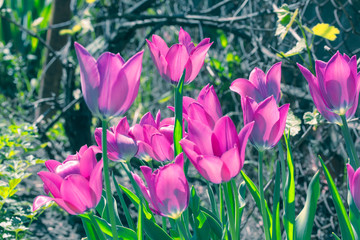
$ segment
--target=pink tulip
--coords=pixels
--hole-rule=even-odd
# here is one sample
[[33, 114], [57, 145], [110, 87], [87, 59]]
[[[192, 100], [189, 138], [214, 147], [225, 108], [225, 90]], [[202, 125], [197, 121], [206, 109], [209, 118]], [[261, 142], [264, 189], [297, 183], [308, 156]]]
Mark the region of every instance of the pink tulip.
[[119, 116], [126, 112], [130, 107], [137, 96], [140, 82], [140, 76], [142, 68], [142, 63], [143, 51], [136, 54], [126, 62], [122, 58], [119, 54], [115, 54], [108, 52], [102, 54], [97, 61], [93, 58], [83, 46], [75, 42], [75, 48], [80, 67], [81, 85], [84, 99], [90, 110], [95, 116], [104, 117]]
[[343, 55], [338, 52], [326, 63], [321, 61], [315, 61], [316, 77], [307, 69], [299, 64], [297, 65], [308, 82], [310, 91], [315, 105], [320, 113], [329, 121], [335, 123], [341, 123], [341, 119], [338, 115], [345, 115], [347, 120], [353, 117], [357, 108], [360, 88], [360, 74], [357, 73], [357, 63], [355, 54], [351, 59], [345, 54]]
[[254, 126], [251, 134], [249, 138], [252, 144], [260, 151], [267, 149], [273, 148], [279, 141], [283, 135], [285, 128], [286, 124], [286, 120], [289, 107], [289, 104], [286, 104], [278, 108], [275, 100], [273, 96], [272, 96], [257, 104], [256, 101], [249, 97], [246, 97], [245, 101], [245, 105], [243, 107], [243, 112], [244, 122], [245, 124], [255, 121]]
[[145, 198], [147, 200], [152, 211], [156, 214], [174, 219], [179, 218], [184, 210], [187, 208], [189, 201], [189, 186], [183, 170], [184, 160], [182, 152], [175, 158], [175, 162], [162, 167], [152, 172], [151, 168], [144, 166], [140, 167], [148, 187], [146, 187], [142, 179], [138, 175], [133, 173], [133, 176]]
[[208, 124], [201, 121], [189, 119], [188, 122], [188, 136], [180, 141], [183, 150], [193, 165], [204, 178], [216, 184], [229, 181], [239, 173], [243, 166], [244, 162], [246, 144], [253, 127], [253, 123], [247, 124], [238, 134], [235, 126], [230, 117], [224, 116], [217, 121], [213, 129], [209, 128]]
[[174, 159], [173, 128], [174, 130], [174, 118], [168, 118], [161, 120], [161, 114], [159, 110], [156, 116], [156, 119], [154, 119], [150, 112], [149, 112], [143, 116], [139, 123], [130, 128], [130, 136], [136, 140], [138, 147], [138, 151], [137, 156], [145, 160], [151, 158], [158, 161], [169, 161]]
[[[115, 161], [121, 161], [121, 160], [125, 161], [129, 160], [134, 157], [138, 150], [138, 147], [135, 140], [130, 136], [130, 130], [128, 122], [126, 116], [119, 121], [118, 125], [107, 130], [107, 151], [109, 159]], [[102, 152], [102, 128], [96, 128], [95, 131], [95, 139], [98, 146], [94, 146], [94, 152], [98, 153]]]
[[244, 101], [246, 97], [250, 97], [259, 103], [264, 100], [270, 96], [273, 96], [278, 104], [280, 102], [281, 94], [280, 88], [281, 76], [281, 62], [275, 64], [270, 68], [266, 74], [259, 68], [254, 68], [252, 72], [250, 73], [249, 80], [241, 78], [237, 79], [233, 81], [230, 87], [231, 90], [241, 95], [242, 105], [246, 104]]
[[204, 39], [195, 47], [191, 40], [191, 36], [180, 27], [179, 38], [178, 36], [179, 43], [174, 45], [169, 48], [163, 39], [157, 35], [152, 35], [152, 41], [146, 40], [151, 53], [151, 56], [155, 64], [158, 71], [163, 79], [172, 83], [177, 84], [182, 76], [184, 69], [186, 69], [185, 84], [192, 82], [198, 74], [204, 62], [205, 57], [211, 45], [209, 37]]
[[347, 164], [347, 169], [349, 181], [349, 186], [352, 197], [355, 203], [360, 212], [360, 168], [358, 168], [355, 172], [354, 170], [350, 164]]
[[38, 174], [44, 183], [44, 188], [46, 195], [50, 192], [53, 197], [45, 196], [39, 196], [35, 198], [33, 205], [33, 211], [35, 211], [48, 202], [54, 201], [62, 208], [72, 215], [81, 214], [97, 206], [101, 198], [102, 190], [102, 172], [103, 164], [102, 160], [98, 162], [96, 161], [95, 154], [92, 148], [88, 148], [84, 145], [76, 155], [71, 155], [62, 163], [52, 160], [45, 161], [45, 164], [49, 171], [40, 171]]
[[[201, 90], [196, 100], [190, 97], [184, 96], [183, 99], [183, 115], [184, 119], [188, 120], [190, 118], [194, 120], [198, 120], [203, 122], [207, 124], [211, 129], [214, 127], [216, 121], [217, 121], [223, 116], [221, 107], [220, 102], [213, 87], [208, 84]], [[169, 107], [170, 110], [174, 111], [174, 107]]]

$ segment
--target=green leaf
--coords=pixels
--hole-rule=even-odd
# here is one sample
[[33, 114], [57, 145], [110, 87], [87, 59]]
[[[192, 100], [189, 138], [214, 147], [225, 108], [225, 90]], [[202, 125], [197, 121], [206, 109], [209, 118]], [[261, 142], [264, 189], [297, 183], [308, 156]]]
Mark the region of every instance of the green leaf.
[[[281, 40], [283, 40], [287, 34], [295, 20], [298, 14], [298, 9], [296, 9], [293, 13], [288, 10], [284, 9], [279, 9], [281, 10], [277, 11], [278, 15], [278, 23], [277, 28], [275, 34], [275, 36], [279, 36]], [[279, 16], [280, 13], [280, 18]], [[291, 14], [291, 19], [290, 17]]]
[[287, 150], [287, 157], [288, 171], [287, 180], [285, 186], [285, 198], [284, 215], [283, 217], [284, 227], [286, 231], [287, 235], [287, 239], [290, 240], [294, 239], [295, 229], [295, 179], [294, 172], [295, 174], [294, 167], [292, 153], [289, 141], [289, 137], [284, 134], [285, 141]]
[[320, 23], [318, 24], [312, 28], [313, 34], [318, 36], [322, 37], [331, 41], [333, 41], [338, 37], [335, 35], [340, 33], [339, 29], [333, 26], [331, 26], [328, 24], [322, 23]]
[[220, 42], [223, 48], [227, 47], [228, 43], [227, 37], [226, 36], [223, 31], [221, 31], [220, 36]]
[[278, 161], [276, 165], [275, 184], [273, 203], [273, 218], [272, 220], [274, 224], [274, 226], [272, 230], [272, 239], [274, 240], [281, 239], [281, 235], [280, 218], [280, 203], [279, 205], [280, 199], [280, 178], [281, 174], [280, 167], [280, 162]]
[[209, 181], [207, 181], [207, 190], [209, 197], [211, 205], [212, 211], [218, 216], [219, 216], [218, 211], [217, 205], [215, 199], [213, 191], [210, 185]]
[[120, 184], [118, 185], [131, 201], [135, 206], [138, 210], [138, 207], [140, 203], [140, 199], [133, 193], [128, 189]]
[[299, 214], [296, 219], [296, 239], [299, 240], [304, 240], [311, 239], [311, 235], [315, 216], [317, 204], [318, 199], [320, 195], [320, 189], [319, 174], [319, 170], [313, 177], [310, 183], [307, 191], [307, 195], [305, 204], [302, 210]]
[[97, 240], [98, 238], [96, 232], [93, 227], [90, 220], [89, 220], [85, 218], [81, 217], [81, 218], [83, 225], [84, 228], [87, 236], [87, 239], [92, 240]]
[[[260, 194], [257, 187], [249, 177], [242, 171], [240, 172], [255, 202], [260, 212], [261, 212], [260, 195]], [[272, 215], [267, 203], [266, 199], [265, 201], [265, 204], [266, 210], [268, 217], [269, 229], [271, 233], [272, 231]]]
[[355, 202], [354, 202], [349, 189], [348, 190], [348, 194], [349, 212], [349, 216], [351, 224], [353, 228], [355, 239], [360, 239], [360, 212], [356, 205], [355, 206]]
[[307, 124], [315, 126], [319, 125], [322, 121], [323, 123], [323, 118], [320, 113], [316, 110], [313, 111], [315, 112], [305, 112], [303, 116], [304, 123]]
[[[101, 217], [102, 218], [109, 222], [110, 222], [110, 218], [108, 212], [108, 210], [106, 206], [106, 193], [103, 189], [102, 196], [99, 203], [96, 207], [96, 211], [98, 212]], [[123, 225], [119, 217], [118, 211], [117, 208], [117, 204], [115, 199], [112, 195], [113, 200], [115, 215], [116, 224], [121, 226]]]
[[294, 47], [287, 52], [286, 53], [282, 52], [275, 54], [280, 57], [285, 58], [297, 55], [301, 53], [306, 47], [305, 41], [303, 38], [299, 40]]
[[221, 238], [223, 234], [223, 229], [221, 227], [220, 221], [217, 220], [216, 216], [212, 215], [214, 214], [210, 212], [210, 211], [206, 209], [201, 207], [201, 213], [203, 213], [206, 217], [208, 223], [209, 223], [211, 231], [217, 236], [217, 239], [221, 239]]
[[184, 81], [186, 73], [186, 69], [184, 69], [183, 73], [177, 86], [175, 90], [175, 122], [173, 135], [174, 141], [174, 153], [175, 157], [180, 154], [183, 151], [179, 142], [183, 137], [183, 89]]
[[339, 222], [341, 233], [343, 239], [350, 239], [348, 240], [354, 239], [354, 236], [348, 216], [342, 200], [339, 194], [335, 184], [325, 164], [320, 156], [319, 155], [319, 159], [321, 163], [328, 185], [336, 211]]
[[[151, 217], [147, 215], [144, 211], [142, 211], [143, 213], [143, 227], [145, 232], [150, 239], [157, 240], [161, 239], [162, 240], [171, 240], [174, 239], [170, 237], [161, 227], [151, 220]], [[145, 209], [144, 207], [143, 209]]]
[[143, 238], [143, 214], [144, 216], [143, 211], [143, 205], [140, 201], [138, 212], [138, 216], [137, 233], [137, 238], [138, 240], [142, 240]]
[[336, 240], [342, 240], [333, 232], [332, 234]]

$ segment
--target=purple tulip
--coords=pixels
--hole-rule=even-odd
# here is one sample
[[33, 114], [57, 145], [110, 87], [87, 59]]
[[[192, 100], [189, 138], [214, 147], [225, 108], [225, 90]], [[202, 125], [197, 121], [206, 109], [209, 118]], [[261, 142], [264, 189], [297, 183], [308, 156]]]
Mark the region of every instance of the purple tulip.
[[354, 170], [350, 164], [347, 164], [347, 169], [349, 181], [349, 186], [352, 197], [355, 203], [360, 212], [360, 168], [358, 168], [355, 172]]
[[39, 196], [35, 198], [33, 205], [33, 211], [35, 211], [48, 202], [54, 201], [62, 208], [72, 215], [81, 214], [97, 206], [101, 198], [102, 190], [102, 172], [103, 164], [102, 160], [98, 162], [96, 161], [95, 154], [92, 148], [88, 148], [84, 145], [76, 155], [71, 155], [62, 163], [52, 160], [45, 161], [45, 164], [49, 171], [40, 171], [38, 174], [44, 183], [44, 188], [46, 195], [50, 192], [53, 197], [45, 196]]
[[286, 123], [287, 114], [289, 109], [289, 104], [286, 104], [278, 108], [275, 100], [273, 96], [272, 96], [257, 104], [254, 99], [246, 96], [245, 103], [243, 107], [243, 114], [244, 122], [245, 124], [255, 121], [254, 126], [251, 134], [249, 138], [252, 144], [260, 151], [267, 149], [273, 148], [279, 141], [283, 135], [285, 129]]
[[187, 208], [189, 201], [189, 186], [183, 170], [184, 160], [182, 152], [175, 158], [175, 162], [162, 167], [152, 172], [151, 168], [144, 166], [140, 167], [148, 187], [146, 187], [142, 179], [138, 175], [133, 173], [133, 176], [145, 198], [147, 200], [152, 211], [156, 214], [174, 219], [179, 218], [184, 210]]
[[[185, 120], [192, 119], [201, 121], [206, 124], [212, 129], [217, 121], [223, 116], [221, 107], [220, 102], [213, 87], [208, 84], [201, 90], [196, 100], [190, 97], [184, 96], [183, 99], [183, 116]], [[169, 107], [170, 110], [174, 111], [174, 107]]]
[[[108, 159], [115, 161], [124, 161], [129, 160], [134, 157], [138, 150], [138, 147], [135, 140], [130, 136], [130, 130], [128, 122], [126, 117], [121, 119], [116, 127], [113, 127], [109, 130], [107, 130], [107, 147]], [[95, 131], [95, 139], [98, 146], [94, 146], [94, 152], [98, 153], [102, 152], [102, 128], [97, 128]]]
[[140, 82], [140, 76], [142, 68], [142, 63], [143, 51], [136, 54], [126, 62], [122, 58], [119, 54], [115, 54], [108, 52], [103, 53], [96, 61], [83, 46], [75, 42], [75, 48], [80, 67], [81, 86], [85, 102], [93, 114], [100, 117], [120, 116], [128, 110], [137, 96]]
[[343, 55], [338, 52], [326, 63], [321, 61], [315, 61], [316, 77], [307, 69], [299, 64], [297, 65], [308, 82], [310, 91], [315, 105], [320, 113], [329, 121], [335, 123], [341, 123], [341, 119], [339, 115], [345, 115], [347, 120], [353, 117], [357, 108], [360, 86], [360, 74], [357, 73], [357, 63], [355, 54], [351, 59], [345, 54]]
[[158, 161], [170, 161], [174, 159], [173, 128], [174, 130], [174, 118], [168, 118], [161, 120], [161, 114], [159, 110], [156, 116], [156, 119], [154, 119], [150, 112], [146, 113], [142, 118], [139, 123], [130, 128], [130, 136], [136, 140], [138, 147], [138, 151], [137, 156], [142, 159], [147, 160], [151, 158]]
[[281, 98], [280, 84], [281, 80], [281, 62], [275, 64], [270, 68], [266, 74], [259, 68], [254, 68], [252, 72], [250, 73], [249, 80], [241, 78], [234, 80], [229, 89], [241, 95], [242, 102], [244, 106], [246, 97], [250, 97], [258, 103], [273, 95], [277, 103], [279, 103]]
[[179, 38], [178, 36], [179, 43], [174, 45], [169, 48], [163, 39], [157, 35], [152, 35], [152, 41], [146, 40], [151, 53], [151, 56], [161, 77], [167, 81], [176, 84], [178, 83], [183, 73], [184, 69], [186, 69], [186, 73], [184, 83], [187, 84], [193, 81], [198, 74], [204, 62], [205, 57], [211, 45], [209, 37], [204, 39], [195, 47], [193, 42], [191, 42], [191, 38], [189, 34], [180, 27]]
[[213, 129], [209, 128], [208, 124], [201, 121], [189, 119], [188, 122], [188, 136], [180, 141], [183, 150], [193, 165], [204, 178], [216, 184], [229, 181], [234, 177], [238, 175], [244, 164], [245, 150], [248, 138], [252, 130], [254, 122], [247, 124], [238, 134], [235, 126], [230, 117], [224, 116], [217, 121]]

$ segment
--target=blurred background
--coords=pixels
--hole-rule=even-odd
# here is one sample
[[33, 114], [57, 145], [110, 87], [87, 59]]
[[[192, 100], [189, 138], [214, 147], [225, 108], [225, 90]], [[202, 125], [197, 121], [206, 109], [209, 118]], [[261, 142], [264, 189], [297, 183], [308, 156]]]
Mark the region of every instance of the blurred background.
[[[240, 129], [243, 125], [239, 95], [230, 91], [229, 86], [236, 78], [247, 78], [255, 66], [266, 72], [275, 62], [282, 61], [282, 104], [289, 103], [293, 114], [288, 122], [291, 127], [291, 140], [296, 168], [296, 214], [302, 209], [310, 179], [321, 166], [316, 157], [319, 153], [326, 162], [344, 199], [346, 199], [346, 179], [343, 174], [346, 152], [338, 126], [326, 123], [316, 112], [305, 80], [298, 70], [296, 62], [313, 67], [315, 60], [328, 61], [336, 51], [352, 56], [360, 53], [360, 0], [303, 0], [299, 1], [235, 0], [125, 0], [121, 1], [111, 0], [0, 0], [0, 196], [0, 234], [3, 238], [24, 237], [31, 239], [78, 239], [84, 234], [80, 220], [56, 208], [39, 215], [31, 214], [30, 206], [35, 196], [42, 192], [42, 185], [35, 173], [44, 168], [43, 161], [47, 159], [64, 160], [69, 153], [74, 154], [83, 144], [94, 145], [93, 130], [101, 125], [97, 118], [93, 118], [82, 98], [79, 69], [74, 49], [74, 41], [79, 42], [96, 58], [106, 51], [120, 54], [126, 60], [140, 50], [145, 49], [139, 95], [126, 115], [131, 125], [137, 122], [147, 112], [155, 113], [161, 108], [163, 118], [174, 115], [167, 107], [173, 105], [173, 86], [162, 80], [152, 61], [145, 40], [156, 34], [160, 36], [170, 45], [176, 43], [179, 29], [183, 27], [191, 36], [194, 43], [198, 43], [204, 38], [210, 38], [213, 44], [197, 79], [185, 87], [184, 95], [195, 97], [206, 83], [213, 85], [219, 97], [224, 113], [230, 116]], [[313, 239], [331, 239], [331, 232], [339, 233], [336, 214], [325, 180], [322, 175], [321, 193], [313, 231]], [[249, 193], [242, 223], [242, 239], [262, 239], [261, 217]], [[328, 23], [340, 31], [335, 40], [315, 34], [311, 29], [319, 23]], [[275, 155], [267, 154], [267, 200], [271, 204], [272, 196]], [[244, 171], [255, 180], [257, 164], [255, 152], [249, 146]], [[358, 137], [359, 122], [356, 118], [350, 125], [352, 132]], [[195, 175], [193, 181], [200, 190], [203, 183]], [[113, 119], [111, 123], [116, 124], [118, 119]], [[280, 11], [285, 11], [285, 18]]]

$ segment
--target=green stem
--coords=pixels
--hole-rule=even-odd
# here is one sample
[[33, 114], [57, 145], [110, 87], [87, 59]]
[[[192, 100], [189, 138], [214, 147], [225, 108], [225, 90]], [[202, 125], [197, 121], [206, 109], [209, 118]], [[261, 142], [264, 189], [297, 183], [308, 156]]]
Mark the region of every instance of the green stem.
[[187, 233], [186, 229], [182, 220], [181, 221], [181, 216], [176, 219], [175, 219], [178, 229], [180, 237], [180, 239], [188, 240], [190, 239]]
[[239, 210], [239, 206], [240, 206], [238, 194], [238, 189], [236, 185], [235, 179], [232, 179], [231, 182], [232, 187], [233, 195], [235, 206], [234, 208], [235, 212], [235, 230], [236, 234], [235, 239], [239, 239], [240, 237], [240, 230], [241, 218]]
[[354, 170], [358, 169], [360, 165], [358, 156], [356, 152], [355, 146], [350, 134], [350, 131], [347, 124], [346, 116], [344, 115], [340, 115], [342, 122], [341, 128], [343, 133], [346, 144], [346, 148], [350, 159], [350, 163]]
[[97, 236], [101, 239], [99, 240], [106, 240], [106, 238], [103, 232], [100, 228], [96, 220], [92, 211], [91, 210], [88, 214], [89, 217], [96, 231]]
[[230, 231], [232, 239], [236, 239], [235, 219], [235, 215], [234, 198], [233, 198], [231, 182], [230, 181], [228, 182], [223, 184], [225, 199], [228, 215], [228, 216]]
[[143, 235], [142, 218], [142, 214], [143, 208], [142, 210], [143, 206], [142, 201], [140, 198], [139, 208], [138, 219], [137, 232], [137, 236], [138, 240], [142, 240], [143, 239]]
[[283, 195], [282, 199], [283, 201], [283, 206], [285, 206], [285, 193], [286, 175], [286, 167], [285, 163], [283, 147], [282, 146], [281, 142], [280, 140], [278, 144], [279, 155], [281, 166], [282, 185], [282, 189]]
[[162, 227], [165, 232], [167, 232], [167, 218], [166, 217], [162, 217]]
[[224, 216], [224, 206], [223, 193], [222, 186], [223, 185], [219, 184], [219, 202], [220, 202], [219, 206], [219, 210], [220, 220], [223, 226]]
[[259, 184], [260, 200], [261, 206], [261, 210], [263, 221], [265, 237], [266, 240], [270, 240], [270, 236], [268, 224], [268, 220], [266, 211], [265, 206], [265, 202], [263, 184], [263, 172], [262, 165], [263, 151], [259, 151], [259, 157], [258, 161], [259, 167], [258, 172]]
[[107, 149], [107, 120], [103, 119], [102, 122], [102, 149], [103, 155], [102, 153], [103, 161], [103, 171], [105, 183], [105, 187], [107, 204], [108, 213], [110, 218], [111, 227], [113, 236], [113, 239], [116, 240], [118, 239], [116, 226], [114, 206], [112, 197], [110, 181], [109, 170], [108, 164]]

